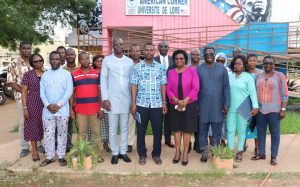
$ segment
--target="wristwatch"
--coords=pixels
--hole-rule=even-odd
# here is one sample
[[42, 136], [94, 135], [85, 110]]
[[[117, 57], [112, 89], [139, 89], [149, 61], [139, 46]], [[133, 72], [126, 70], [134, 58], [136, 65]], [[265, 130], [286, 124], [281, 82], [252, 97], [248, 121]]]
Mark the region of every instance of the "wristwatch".
[[286, 108], [281, 108], [281, 111], [286, 111]]

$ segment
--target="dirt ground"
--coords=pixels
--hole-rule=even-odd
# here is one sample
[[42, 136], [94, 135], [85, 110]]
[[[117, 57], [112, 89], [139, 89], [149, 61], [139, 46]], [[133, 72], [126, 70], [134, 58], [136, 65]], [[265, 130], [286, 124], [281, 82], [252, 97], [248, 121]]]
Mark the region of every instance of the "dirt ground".
[[[76, 187], [80, 187], [87, 186], [85, 187], [108, 186], [108, 187], [115, 186], [129, 186], [127, 187], [137, 186], [201, 186], [259, 186], [263, 181], [265, 174], [260, 173], [251, 175], [245, 174], [241, 174], [237, 175], [233, 174], [226, 174], [221, 171], [219, 172], [209, 173], [203, 174], [189, 173], [177, 175], [163, 174], [156, 174], [144, 175], [140, 174], [130, 175], [115, 175], [99, 173], [95, 173], [88, 175], [78, 174], [80, 173], [69, 175], [59, 175], [53, 174], [49, 175], [39, 174], [34, 172], [29, 174], [15, 174], [4, 172], [0, 173], [0, 186], [53, 186]], [[270, 178], [264, 186], [276, 187], [285, 186], [300, 186], [300, 173], [276, 173], [270, 177]]]
[[[53, 165], [42, 169], [34, 166], [30, 160], [30, 157], [22, 159], [18, 159], [13, 163], [6, 164], [5, 160], [0, 160], [0, 186], [54, 186], [77, 187], [85, 186], [89, 187], [100, 186], [181, 186], [259, 186], [263, 180], [271, 166], [267, 162], [255, 163], [249, 160], [252, 153], [248, 152], [245, 157], [248, 157], [243, 162], [238, 169], [229, 172], [213, 169], [209, 170], [209, 164], [204, 165], [199, 162], [200, 156], [193, 152], [191, 155], [191, 162], [188, 167], [174, 166], [171, 162], [173, 150], [163, 147], [163, 169], [157, 169], [150, 160], [146, 167], [142, 167], [139, 171], [132, 168], [140, 168], [136, 163], [136, 152], [131, 153], [131, 158], [135, 161], [131, 164], [126, 164], [121, 162], [117, 167], [110, 164], [110, 154], [106, 154], [105, 159], [105, 163], [96, 167], [96, 169], [90, 172], [75, 172], [68, 168], [60, 169], [60, 167]], [[18, 158], [18, 132], [11, 132], [18, 124], [17, 110], [14, 101], [9, 100], [4, 105], [0, 106], [0, 149], [2, 146], [0, 157], [11, 151], [13, 155], [7, 155], [7, 157], [14, 157]], [[289, 152], [289, 157], [284, 161], [276, 172], [270, 176], [269, 180], [266, 182], [266, 186], [300, 186], [300, 165], [298, 159], [299, 148], [297, 152]], [[292, 137], [292, 136], [283, 137], [281, 145], [283, 151]], [[295, 150], [299, 144], [295, 142], [291, 150]], [[204, 172], [197, 171], [197, 167]], [[178, 171], [178, 174], [171, 172]], [[120, 174], [123, 170], [125, 174]], [[56, 172], [62, 170], [63, 172]]]

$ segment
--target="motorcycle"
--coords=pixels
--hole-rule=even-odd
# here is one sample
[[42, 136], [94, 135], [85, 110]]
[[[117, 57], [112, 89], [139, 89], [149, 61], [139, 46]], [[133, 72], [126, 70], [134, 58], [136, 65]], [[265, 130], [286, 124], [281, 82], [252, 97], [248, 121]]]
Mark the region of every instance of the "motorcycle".
[[0, 78], [0, 105], [3, 105], [4, 104], [6, 100], [5, 99], [4, 89], [6, 84], [5, 81], [5, 79], [4, 78]]

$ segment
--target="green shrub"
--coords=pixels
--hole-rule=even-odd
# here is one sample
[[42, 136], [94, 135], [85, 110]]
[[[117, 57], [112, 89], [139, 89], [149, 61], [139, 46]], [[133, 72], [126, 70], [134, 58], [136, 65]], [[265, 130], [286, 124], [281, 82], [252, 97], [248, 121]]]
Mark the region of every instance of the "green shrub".
[[234, 153], [229, 147], [217, 146], [219, 147], [214, 147], [213, 146], [212, 151], [215, 157], [218, 157], [222, 159], [230, 159], [234, 158]]

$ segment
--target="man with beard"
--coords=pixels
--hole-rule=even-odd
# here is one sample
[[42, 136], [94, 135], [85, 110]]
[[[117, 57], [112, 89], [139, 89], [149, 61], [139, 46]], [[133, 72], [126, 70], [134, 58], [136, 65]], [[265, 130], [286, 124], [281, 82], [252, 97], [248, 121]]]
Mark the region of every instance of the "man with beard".
[[207, 162], [208, 156], [208, 134], [209, 126], [211, 126], [213, 135], [213, 139], [212, 146], [219, 146], [220, 142], [223, 122], [228, 110], [229, 104], [229, 99], [230, 95], [228, 73], [225, 67], [218, 63], [214, 63], [215, 51], [213, 47], [205, 47], [203, 52], [204, 56], [205, 63], [201, 64], [197, 69], [200, 82], [201, 90], [199, 93], [199, 110], [200, 114], [199, 123], [199, 142], [200, 150], [202, 153], [201, 162]]
[[[128, 120], [130, 112], [130, 106], [131, 102], [130, 93], [130, 75], [134, 64], [132, 60], [124, 55], [123, 39], [119, 38], [113, 38], [113, 54], [104, 58], [101, 73], [101, 93], [104, 107], [109, 113], [109, 140], [111, 147], [112, 151], [112, 155], [111, 164], [118, 164], [118, 158], [122, 158], [124, 162], [131, 162], [131, 160], [126, 153], [127, 149], [128, 135]], [[118, 129], [120, 126], [120, 150], [118, 143]]]
[[131, 114], [137, 118], [139, 113], [141, 121], [137, 120], [137, 149], [139, 157], [139, 164], [142, 165], [146, 164], [147, 150], [145, 143], [145, 135], [149, 120], [150, 120], [153, 132], [153, 146], [152, 157], [154, 161], [157, 165], [161, 165], [162, 161], [160, 157], [161, 153], [161, 147], [162, 127], [163, 115], [167, 113], [166, 96], [166, 81], [167, 83], [165, 66], [157, 62], [153, 59], [155, 52], [155, 46], [151, 43], [145, 43], [144, 50], [145, 60], [141, 62], [134, 66], [131, 81], [131, 97], [132, 99]]

